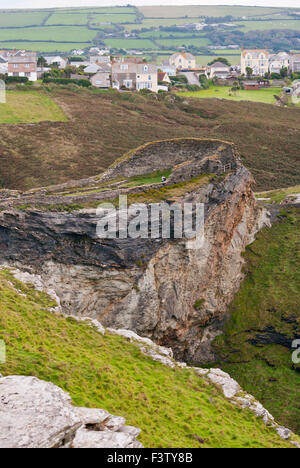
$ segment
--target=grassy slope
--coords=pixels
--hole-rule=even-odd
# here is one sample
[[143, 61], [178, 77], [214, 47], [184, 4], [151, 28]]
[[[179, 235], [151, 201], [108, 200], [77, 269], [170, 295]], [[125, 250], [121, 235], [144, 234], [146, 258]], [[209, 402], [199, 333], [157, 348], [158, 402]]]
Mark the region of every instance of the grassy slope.
[[264, 198], [266, 199], [266, 203], [280, 203], [286, 200], [289, 196], [294, 195], [296, 195], [295, 196], [300, 194], [300, 185], [296, 186], [295, 186], [284, 189], [280, 189], [272, 191], [268, 191], [255, 194], [259, 198]]
[[19, 92], [11, 91], [7, 91], [6, 96], [6, 104], [0, 104], [0, 123], [18, 124], [19, 123], [34, 123], [44, 121], [68, 121], [65, 115], [58, 105], [48, 96], [38, 93], [29, 91], [21, 94]]
[[[70, 393], [76, 405], [105, 408], [112, 413], [125, 416], [128, 424], [138, 426], [143, 430], [139, 440], [147, 447], [290, 447], [288, 443], [283, 441], [251, 413], [246, 410], [240, 410], [228, 402], [215, 387], [208, 385], [191, 371], [182, 369], [172, 370], [140, 354], [138, 348], [119, 337], [108, 335], [104, 337], [85, 324], [55, 315], [46, 309], [53, 305], [46, 295], [36, 292], [31, 286], [25, 286], [13, 279], [7, 271], [0, 271], [0, 338], [5, 340], [7, 348], [7, 363], [0, 366], [0, 370], [3, 375], [19, 374], [32, 375], [57, 384]], [[205, 440], [201, 446], [195, 435]]]
[[[300, 130], [299, 109], [284, 109], [264, 104], [212, 99], [192, 99], [187, 103], [187, 97], [173, 104], [163, 100], [169, 97], [159, 96], [160, 102], [151, 97], [144, 97], [136, 94], [111, 92], [97, 92], [68, 88], [47, 87], [49, 97], [56, 99], [70, 120], [62, 123], [47, 123], [31, 126], [16, 126], [0, 125], [0, 185], [10, 188], [28, 188], [53, 184], [97, 174], [126, 152], [150, 141], [180, 137], [198, 137], [217, 138], [236, 142], [244, 162], [251, 170], [257, 182], [256, 191], [272, 189], [300, 184], [299, 134]], [[24, 98], [20, 90], [20, 101]]]
[[[259, 235], [255, 243], [248, 247], [246, 254], [247, 266], [247, 276], [231, 307], [231, 317], [225, 328], [225, 334], [216, 339], [215, 346], [219, 355], [225, 362], [221, 366], [241, 383], [242, 387], [260, 400], [279, 422], [292, 428], [299, 433], [300, 429], [300, 374], [292, 369], [291, 346], [293, 339], [300, 336], [300, 319], [299, 304], [300, 282], [300, 210], [293, 209], [283, 215], [280, 222], [274, 224], [272, 228], [263, 230]], [[267, 328], [286, 337], [287, 343], [290, 343], [290, 349], [279, 344], [251, 344], [260, 335], [267, 336]]]
[[220, 87], [212, 86], [210, 89], [198, 91], [199, 92], [189, 92], [181, 93], [182, 96], [185, 96], [197, 98], [210, 98], [227, 99], [237, 101], [248, 100], [246, 101], [259, 102], [269, 104], [275, 104], [276, 100], [275, 101], [274, 94], [279, 96], [281, 92], [281, 88], [274, 88], [255, 90], [240, 90], [236, 95], [232, 94], [230, 97], [229, 93], [230, 87]]

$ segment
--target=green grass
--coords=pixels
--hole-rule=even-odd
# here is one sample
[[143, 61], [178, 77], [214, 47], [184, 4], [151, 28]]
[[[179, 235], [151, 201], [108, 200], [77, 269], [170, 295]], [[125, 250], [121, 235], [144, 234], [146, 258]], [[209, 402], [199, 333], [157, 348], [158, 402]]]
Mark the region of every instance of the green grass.
[[21, 92], [11, 91], [7, 91], [7, 102], [4, 104], [0, 104], [0, 123], [10, 124], [27, 123], [34, 123], [42, 121], [67, 121], [67, 118], [59, 106], [48, 96], [32, 91]]
[[27, 50], [37, 51], [42, 53], [49, 52], [69, 52], [74, 49], [84, 48], [91, 47], [91, 43], [89, 42], [78, 43], [70, 42], [61, 43], [57, 42], [53, 43], [54, 42], [22, 42], [15, 41], [9, 42], [0, 43], [0, 47], [4, 49], [16, 48], [17, 49], [24, 49], [25, 46]]
[[128, 49], [153, 49], [154, 45], [152, 41], [145, 39], [120, 39], [108, 38], [104, 41], [107, 46], [108, 46], [112, 48], [117, 48], [117, 49], [121, 48]]
[[238, 18], [245, 16], [252, 16], [269, 15], [273, 13], [279, 13], [285, 8], [268, 8], [253, 6], [254, 7], [245, 6], [247, 7], [239, 6], [194, 6], [187, 5], [183, 6], [172, 6], [171, 8], [167, 6], [149, 6], [139, 7], [139, 10], [143, 13], [145, 17], [172, 18], [184, 18], [185, 16], [192, 17], [202, 16], [221, 17], [229, 15]]
[[211, 44], [211, 41], [207, 38], [202, 37], [192, 38], [186, 38], [182, 37], [184, 38], [174, 39], [156, 39], [156, 43], [164, 47], [168, 47], [176, 49], [178, 47], [185, 46], [187, 47], [192, 45], [195, 46], [200, 47], [204, 47]]
[[267, 203], [280, 203], [286, 200], [289, 195], [295, 194], [299, 194], [300, 192], [300, 185], [292, 187], [290, 187], [283, 189], [276, 190], [259, 193], [255, 195], [259, 198], [265, 198]]
[[262, 31], [266, 30], [279, 29], [281, 30], [286, 29], [300, 31], [300, 20], [293, 20], [295, 21], [287, 20], [283, 20], [279, 21], [253, 21], [239, 22], [235, 25], [241, 26], [240, 30], [244, 32], [255, 31]]
[[[54, 305], [46, 295], [16, 281], [5, 269], [0, 274], [0, 338], [6, 341], [7, 363], [0, 366], [0, 372], [4, 375], [32, 375], [44, 380], [52, 382], [70, 393], [75, 405], [103, 408], [113, 414], [125, 416], [128, 424], [142, 428], [142, 432], [139, 438], [145, 447], [167, 448], [198, 447], [243, 447], [247, 448], [292, 447], [289, 443], [279, 438], [273, 429], [266, 427], [263, 422], [247, 410], [242, 410], [229, 403], [216, 387], [207, 384], [191, 370], [183, 369], [170, 369], [141, 354], [138, 348], [120, 337], [107, 334], [103, 336], [86, 324], [51, 313], [47, 309]], [[197, 436], [205, 440], [203, 444], [198, 443]]]
[[[240, 382], [244, 389], [259, 399], [281, 424], [288, 426], [300, 434], [300, 374], [294, 370], [291, 355], [291, 346], [293, 339], [300, 335], [300, 318], [299, 303], [300, 281], [300, 209], [290, 209], [282, 212], [280, 222], [275, 223], [271, 229], [265, 229], [259, 233], [257, 240], [247, 248], [245, 256], [246, 262], [246, 278], [235, 298], [230, 311], [230, 319], [225, 328], [224, 334], [215, 340], [215, 348], [222, 361], [221, 366]], [[267, 338], [271, 332], [282, 338], [280, 344], [275, 344]], [[258, 337], [265, 337], [265, 343]], [[282, 346], [285, 340], [288, 346]]]
[[275, 104], [276, 100], [275, 101], [274, 95], [280, 95], [282, 89], [276, 88], [272, 88], [256, 90], [241, 90], [235, 95], [229, 95], [230, 87], [222, 87], [212, 86], [208, 89], [195, 92], [189, 92], [179, 93], [179, 95], [196, 98], [210, 98], [227, 99], [237, 101], [248, 101], [264, 103], [269, 104]]
[[[48, 13], [47, 11], [43, 12], [42, 11], [36, 12], [38, 11], [22, 12], [6, 12], [0, 11], [0, 28], [14, 27], [21, 27], [35, 25], [41, 25], [43, 21], [46, 17]], [[1, 30], [0, 35], [1, 37]]]
[[[0, 29], [0, 42], [11, 41], [25, 40], [30, 41], [37, 41], [76, 42], [76, 41], [81, 42], [92, 40], [95, 35], [95, 31], [89, 29], [85, 26], [58, 26], [54, 27], [47, 26], [43, 27], [39, 27], [22, 29]], [[8, 47], [12, 47], [11, 43]], [[52, 47], [56, 47], [54, 43]]]

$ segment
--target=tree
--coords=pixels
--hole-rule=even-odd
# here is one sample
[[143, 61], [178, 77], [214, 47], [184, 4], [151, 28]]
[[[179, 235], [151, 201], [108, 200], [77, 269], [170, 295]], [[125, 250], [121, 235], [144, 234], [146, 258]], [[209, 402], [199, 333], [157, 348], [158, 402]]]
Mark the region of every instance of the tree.
[[219, 57], [215, 59], [209, 63], [207, 64], [210, 66], [214, 64], [215, 63], [219, 62], [223, 63], [228, 66], [230, 67], [231, 66], [230, 62], [225, 58], [223, 57]]
[[288, 76], [288, 68], [286, 67], [282, 67], [280, 71], [280, 74], [282, 78], [284, 78]]
[[246, 73], [248, 78], [250, 78], [253, 74], [253, 69], [250, 67], [246, 67]]
[[37, 64], [38, 67], [43, 68], [47, 66], [48, 65], [46, 59], [43, 57], [41, 55], [38, 59]]

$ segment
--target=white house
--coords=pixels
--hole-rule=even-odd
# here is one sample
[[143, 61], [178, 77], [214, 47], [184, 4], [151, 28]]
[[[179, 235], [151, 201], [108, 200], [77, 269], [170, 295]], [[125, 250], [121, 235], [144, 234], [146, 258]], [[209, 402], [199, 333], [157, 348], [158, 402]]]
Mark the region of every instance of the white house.
[[279, 74], [283, 67], [284, 68], [289, 68], [290, 60], [290, 56], [288, 53], [284, 52], [278, 52], [280, 53], [270, 55], [269, 60], [269, 69], [270, 73], [277, 73]]
[[176, 69], [192, 69], [196, 68], [196, 61], [195, 57], [191, 54], [186, 52], [179, 52], [172, 55], [169, 60], [169, 65], [176, 67]]
[[0, 74], [7, 74], [8, 72], [8, 63], [7, 58], [5, 58], [0, 55]]
[[66, 68], [68, 61], [68, 60], [63, 58], [60, 56], [46, 56], [44, 57], [47, 62], [48, 65], [50, 66], [56, 63], [57, 63], [59, 68], [62, 69]]
[[251, 68], [253, 71], [253, 75], [258, 76], [263, 76], [269, 72], [269, 57], [270, 55], [268, 51], [263, 49], [246, 49], [242, 50], [241, 57], [241, 73], [245, 75], [247, 74], [247, 68]]
[[176, 66], [172, 65], [170, 65], [168, 61], [164, 61], [162, 64], [162, 66], [160, 67], [163, 72], [167, 73], [168, 76], [176, 76], [177, 72]]
[[30, 81], [37, 81], [37, 61], [35, 53], [25, 52], [24, 51], [23, 55], [12, 55], [7, 57], [8, 63], [8, 76], [22, 77], [26, 77]]
[[206, 70], [206, 74], [207, 78], [211, 79], [216, 78], [226, 79], [230, 73], [230, 67], [225, 64], [221, 62], [217, 62], [209, 66], [208, 66]]

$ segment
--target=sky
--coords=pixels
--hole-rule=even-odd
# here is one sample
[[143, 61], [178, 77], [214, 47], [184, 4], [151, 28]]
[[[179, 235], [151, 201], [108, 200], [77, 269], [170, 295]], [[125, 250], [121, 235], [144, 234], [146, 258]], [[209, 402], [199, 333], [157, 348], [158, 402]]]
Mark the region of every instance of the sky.
[[58, 7], [87, 6], [110, 6], [132, 4], [139, 6], [144, 5], [232, 5], [255, 6], [280, 7], [300, 7], [300, 0], [244, 0], [39, 0], [38, 2], [35, 0], [0, 0], [0, 8], [7, 8], [11, 9], [18, 8], [45, 8]]

